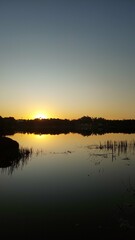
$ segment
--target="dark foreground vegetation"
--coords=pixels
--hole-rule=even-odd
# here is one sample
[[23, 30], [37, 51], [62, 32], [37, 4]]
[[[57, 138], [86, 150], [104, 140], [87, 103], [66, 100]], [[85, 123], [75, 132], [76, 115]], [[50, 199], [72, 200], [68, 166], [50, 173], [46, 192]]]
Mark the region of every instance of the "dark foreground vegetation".
[[50, 134], [71, 133], [69, 132], [75, 133], [79, 133], [85, 136], [93, 134], [97, 134], [112, 133], [112, 132], [117, 133], [135, 133], [135, 120], [131, 119], [127, 120], [108, 120], [101, 118], [93, 118], [86, 116], [83, 117], [79, 119], [70, 120], [66, 119], [55, 119], [57, 118], [49, 119], [45, 119], [23, 120], [17, 120], [12, 117], [6, 118], [4, 118], [0, 117], [0, 135], [11, 135], [18, 132], [27, 133], [46, 134]]
[[12, 173], [14, 169], [19, 167], [21, 163], [23, 166], [27, 161], [27, 160], [32, 153], [32, 151], [31, 149], [23, 148], [19, 148], [19, 143], [7, 137], [0, 137], [0, 169], [8, 169], [8, 172], [12, 174]]

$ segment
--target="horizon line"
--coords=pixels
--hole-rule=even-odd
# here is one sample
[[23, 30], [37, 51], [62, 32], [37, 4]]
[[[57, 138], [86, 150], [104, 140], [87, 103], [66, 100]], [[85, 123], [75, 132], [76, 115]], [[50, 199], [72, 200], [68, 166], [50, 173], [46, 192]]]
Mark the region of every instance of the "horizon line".
[[60, 120], [68, 120], [70, 121], [75, 120], [79, 120], [85, 118], [98, 119], [98, 120], [100, 119], [108, 121], [122, 121], [135, 120], [134, 118], [130, 118], [116, 119], [107, 119], [103, 117], [92, 117], [84, 115], [84, 116], [77, 118], [70, 119], [66, 118], [50, 117], [51, 118], [46, 117], [48, 118], [39, 118], [41, 117], [37, 118], [16, 118], [12, 116], [4, 117], [0, 116], [0, 118], [6, 119], [6, 118], [10, 119], [8, 118], [12, 118], [17, 121], [20, 120], [27, 120], [25, 121], [30, 120], [41, 120], [39, 121], [46, 120], [51, 120], [55, 119]]

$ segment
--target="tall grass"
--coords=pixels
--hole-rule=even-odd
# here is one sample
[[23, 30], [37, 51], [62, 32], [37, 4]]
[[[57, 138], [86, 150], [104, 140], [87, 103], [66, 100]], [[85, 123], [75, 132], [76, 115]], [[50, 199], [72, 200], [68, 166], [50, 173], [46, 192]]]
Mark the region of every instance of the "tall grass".
[[117, 150], [118, 154], [118, 155], [124, 153], [124, 154], [128, 152], [126, 151], [134, 151], [135, 149], [135, 140], [133, 140], [129, 142], [127, 140], [123, 141], [115, 141], [107, 140], [104, 144], [100, 143], [99, 145], [99, 149], [111, 150], [112, 152], [116, 152]]

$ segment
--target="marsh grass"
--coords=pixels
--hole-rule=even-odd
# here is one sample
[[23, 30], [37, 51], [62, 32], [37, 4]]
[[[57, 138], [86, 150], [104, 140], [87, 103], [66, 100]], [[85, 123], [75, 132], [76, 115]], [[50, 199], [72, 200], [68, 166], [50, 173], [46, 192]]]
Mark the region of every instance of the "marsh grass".
[[123, 141], [111, 141], [109, 140], [104, 143], [105, 144], [100, 143], [98, 147], [99, 149], [112, 150], [115, 152], [118, 151], [118, 154], [123, 153], [127, 153], [127, 151], [131, 150], [135, 151], [135, 140], [133, 140], [129, 142], [127, 140]]
[[2, 165], [1, 163], [1, 171], [2, 173], [6, 172], [7, 173], [8, 171], [8, 174], [12, 174], [13, 173], [15, 169], [22, 168], [23, 168], [23, 166], [27, 164], [27, 163], [30, 159], [33, 153], [33, 152], [32, 148], [28, 149], [30, 148], [20, 148], [18, 152], [18, 153], [15, 158], [11, 160], [9, 158], [6, 162], [5, 158], [4, 161], [1, 161]]

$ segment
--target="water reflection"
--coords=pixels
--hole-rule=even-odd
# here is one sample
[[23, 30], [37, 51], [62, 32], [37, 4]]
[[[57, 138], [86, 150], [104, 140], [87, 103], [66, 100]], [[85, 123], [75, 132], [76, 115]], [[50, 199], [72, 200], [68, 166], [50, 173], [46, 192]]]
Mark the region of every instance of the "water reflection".
[[20, 148], [17, 154], [15, 155], [17, 156], [12, 156], [11, 154], [10, 158], [6, 158], [6, 155], [4, 158], [0, 159], [0, 165], [1, 173], [4, 173], [13, 174], [14, 170], [19, 168], [23, 168], [23, 166], [27, 164], [29, 159], [31, 158], [32, 154], [32, 149], [25, 148], [21, 147], [23, 148]]
[[[18, 142], [25, 149], [32, 149], [28, 155], [23, 154], [24, 158], [10, 166], [12, 176], [9, 181], [9, 174], [0, 174], [1, 191], [0, 206], [1, 215], [0, 218], [0, 224], [6, 229], [15, 225], [23, 226], [24, 235], [28, 232], [32, 236], [37, 232], [45, 235], [48, 230], [52, 232], [56, 230], [68, 232], [74, 231], [79, 233], [85, 229], [87, 233], [93, 230], [97, 231], [108, 230], [112, 232], [116, 230], [121, 231], [128, 231], [135, 228], [135, 142], [135, 135], [109, 134], [100, 136], [96, 135], [84, 137], [77, 134], [61, 135], [54, 135], [41, 136], [15, 134], [12, 138]], [[19, 168], [23, 165], [23, 171]], [[1, 170], [7, 171], [7, 167]], [[17, 231], [22, 234], [21, 229]], [[6, 219], [4, 223], [2, 219]], [[31, 158], [31, 161], [27, 161]]]
[[126, 141], [110, 141], [108, 140], [105, 144], [101, 144], [101, 142], [99, 148], [101, 149], [112, 150], [112, 152], [118, 152], [118, 156], [119, 155], [123, 153], [125, 153], [123, 154], [127, 153], [127, 151], [135, 150], [135, 141], [133, 140], [129, 142], [125, 140]]
[[118, 155], [119, 156], [124, 155], [126, 156], [122, 159], [125, 160], [131, 160], [129, 159], [131, 158], [126, 155], [130, 154], [128, 155], [133, 154], [135, 153], [135, 140], [129, 141], [125, 140], [123, 141], [114, 141], [108, 140], [104, 143], [101, 143], [97, 145], [89, 145], [86, 147], [90, 150], [100, 150], [100, 154], [99, 152], [97, 153], [94, 152], [92, 155], [94, 156], [108, 158], [108, 154], [111, 154], [112, 156], [112, 160], [116, 159]]

